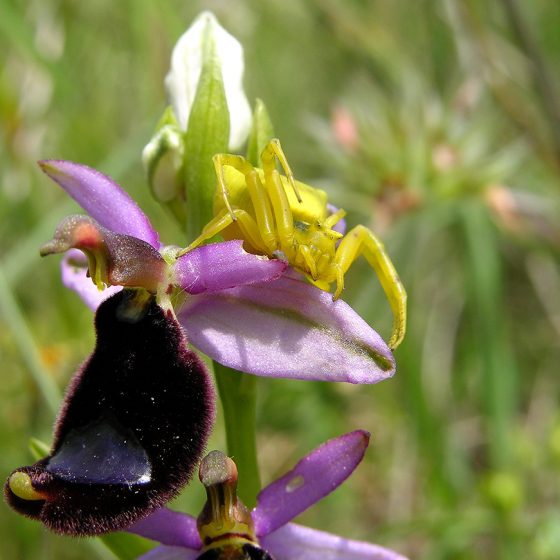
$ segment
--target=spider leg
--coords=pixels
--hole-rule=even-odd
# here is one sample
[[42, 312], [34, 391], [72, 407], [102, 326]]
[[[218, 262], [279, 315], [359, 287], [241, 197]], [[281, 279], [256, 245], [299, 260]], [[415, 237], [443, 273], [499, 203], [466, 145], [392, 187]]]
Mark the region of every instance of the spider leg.
[[318, 280], [309, 279], [310, 283], [312, 284], [323, 291], [328, 292], [329, 290], [329, 283], [323, 280], [318, 279]]
[[294, 224], [292, 212], [282, 179], [276, 168], [275, 160], [276, 152], [279, 146], [278, 142], [271, 141], [263, 151], [261, 155], [264, 177], [264, 186], [270, 200], [277, 228], [277, 234], [281, 250], [283, 251], [290, 262], [296, 258], [296, 250], [294, 246]]
[[[200, 236], [196, 239], [185, 249], [178, 254], [179, 257], [192, 250], [219, 233], [232, 224], [234, 220], [228, 210], [224, 209], [204, 227]], [[246, 240], [256, 249], [261, 252], [266, 253], [266, 249], [263, 244], [257, 224], [253, 218], [244, 210], [236, 208], [232, 210], [236, 222]]]
[[231, 165], [236, 167], [230, 160], [234, 158], [244, 159], [238, 156], [234, 156], [227, 154], [217, 154], [213, 156], [213, 162], [218, 183], [226, 209], [227, 209], [233, 222], [236, 218], [229, 200], [229, 195], [223, 172], [224, 165]]
[[326, 218], [323, 225], [327, 228], [331, 229], [342, 219], [346, 216], [346, 211], [342, 209], [338, 209], [337, 211]]
[[287, 179], [290, 184], [299, 203], [301, 203], [302, 199], [297, 187], [292, 170], [291, 170], [284, 152], [278, 139], [271, 139], [269, 143], [265, 147], [262, 152], [260, 157], [263, 165], [263, 169], [270, 168], [275, 168], [275, 158], [277, 158], [282, 168]]
[[[393, 328], [391, 338], [388, 344], [391, 349], [395, 349], [403, 340], [406, 329], [406, 303], [407, 295], [396, 271], [380, 240], [365, 226], [359, 225], [349, 231], [341, 241], [337, 249], [333, 266], [340, 267], [340, 273], [343, 277], [355, 259], [362, 254], [376, 273], [390, 305], [393, 315]], [[337, 278], [337, 289], [334, 298], [340, 296], [339, 283]]]
[[252, 203], [259, 232], [262, 240], [268, 251], [269, 255], [278, 249], [278, 241], [274, 216], [269, 198], [266, 190], [257, 172], [254, 168], [250, 173], [246, 175], [246, 184]]
[[308, 246], [306, 245], [300, 244], [297, 249], [306, 265], [313, 280], [317, 280], [318, 276], [317, 270], [317, 266], [315, 261]]
[[243, 174], [245, 177], [245, 182], [254, 211], [257, 229], [260, 233], [261, 242], [252, 246], [257, 247], [262, 247], [264, 242], [265, 248], [264, 252], [270, 254], [274, 252], [278, 247], [273, 214], [266, 190], [262, 184], [257, 171], [246, 159], [241, 156], [226, 154], [216, 154], [213, 159], [219, 186], [226, 207], [233, 221], [237, 219], [235, 210], [233, 210], [230, 204], [223, 169], [225, 165], [232, 167]]

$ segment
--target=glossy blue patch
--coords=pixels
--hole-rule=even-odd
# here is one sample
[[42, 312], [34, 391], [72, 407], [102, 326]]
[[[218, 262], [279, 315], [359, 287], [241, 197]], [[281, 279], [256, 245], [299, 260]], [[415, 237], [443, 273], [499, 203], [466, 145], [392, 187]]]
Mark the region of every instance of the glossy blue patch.
[[145, 484], [151, 481], [151, 466], [148, 455], [132, 432], [124, 428], [114, 419], [103, 418], [84, 427], [71, 430], [63, 441], [57, 452], [51, 457], [46, 466], [46, 470], [57, 477], [69, 482], [91, 484], [121, 484], [128, 485]]

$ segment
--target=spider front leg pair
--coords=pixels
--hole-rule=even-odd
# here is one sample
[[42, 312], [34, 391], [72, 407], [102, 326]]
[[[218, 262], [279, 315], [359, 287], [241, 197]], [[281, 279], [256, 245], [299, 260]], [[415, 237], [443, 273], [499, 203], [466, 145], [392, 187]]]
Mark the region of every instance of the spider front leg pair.
[[[326, 193], [303, 183], [296, 182], [278, 140], [272, 140], [261, 153], [262, 169], [256, 168], [243, 157], [229, 154], [217, 154], [213, 159], [218, 183], [214, 199], [214, 217], [204, 228], [201, 234], [183, 253], [193, 249], [220, 233], [226, 240], [243, 239], [246, 250], [271, 257], [281, 254], [294, 269], [300, 272], [321, 289], [328, 291], [331, 283], [336, 282], [335, 299], [339, 298], [344, 286], [344, 276], [354, 260], [363, 254], [378, 276], [394, 315], [394, 324], [389, 346], [396, 349], [404, 337], [406, 321], [406, 293], [382, 244], [371, 231], [358, 225], [345, 236], [332, 229], [345, 213], [342, 209], [332, 214], [328, 210]], [[277, 159], [286, 176], [281, 176], [275, 166]]]
[[[200, 236], [189, 245], [185, 252], [191, 250], [221, 232], [226, 239], [236, 238], [233, 232], [240, 233], [251, 249], [271, 256], [279, 250], [289, 259], [294, 256], [294, 225], [293, 214], [289, 198], [286, 192], [287, 182], [297, 202], [303, 202], [292, 173], [278, 140], [274, 139], [266, 146], [261, 155], [262, 169], [256, 168], [241, 156], [229, 154], [216, 154], [213, 159], [218, 183], [214, 203], [214, 218], [204, 228]], [[286, 177], [281, 176], [276, 169], [276, 159], [280, 162]], [[237, 231], [229, 226], [236, 226]], [[228, 236], [228, 228], [232, 230]]]

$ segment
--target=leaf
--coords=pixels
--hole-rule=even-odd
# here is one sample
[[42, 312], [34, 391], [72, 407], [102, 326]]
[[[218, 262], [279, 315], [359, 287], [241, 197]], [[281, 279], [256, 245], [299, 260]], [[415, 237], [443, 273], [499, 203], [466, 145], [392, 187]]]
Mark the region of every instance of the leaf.
[[203, 36], [203, 63], [196, 95], [189, 118], [185, 142], [185, 181], [187, 204], [187, 236], [190, 241], [194, 240], [212, 216], [212, 203], [216, 182], [215, 173], [212, 158], [215, 154], [227, 152], [230, 127], [230, 121], [220, 62], [216, 54], [215, 42], [211, 33], [212, 24], [207, 23]]
[[116, 532], [107, 534], [99, 538], [104, 544], [112, 552], [121, 560], [134, 560], [155, 547], [149, 540], [128, 533], [120, 532]]
[[257, 99], [253, 117], [252, 127], [249, 139], [247, 154], [247, 158], [255, 167], [260, 167], [260, 155], [265, 147], [274, 136], [274, 128], [268, 112], [264, 103], [261, 99]]

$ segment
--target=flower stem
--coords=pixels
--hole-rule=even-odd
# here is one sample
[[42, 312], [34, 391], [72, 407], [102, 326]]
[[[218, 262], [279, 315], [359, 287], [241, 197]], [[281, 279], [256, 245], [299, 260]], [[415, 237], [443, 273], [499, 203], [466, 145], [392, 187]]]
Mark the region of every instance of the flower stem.
[[0, 264], [0, 311], [4, 316], [14, 336], [15, 342], [18, 347], [32, 377], [35, 382], [42, 397], [50, 412], [55, 415], [59, 407], [61, 395], [56, 384], [43, 365], [41, 361], [40, 353], [33, 336], [21, 312], [19, 304], [5, 277], [2, 266]]
[[507, 310], [503, 304], [503, 276], [495, 230], [487, 210], [477, 203], [463, 205], [462, 212], [465, 245], [468, 262], [469, 297], [475, 314], [473, 318], [475, 327], [477, 350], [480, 357], [483, 375], [481, 387], [489, 453], [492, 466], [497, 469], [507, 468], [511, 464], [512, 452], [512, 432], [518, 399], [517, 392], [517, 370], [514, 356], [507, 334]]
[[254, 376], [236, 371], [214, 362], [214, 372], [218, 390], [224, 413], [228, 454], [235, 462], [239, 471], [238, 494], [247, 507], [252, 508], [256, 502], [256, 497], [260, 489], [260, 480], [256, 450], [256, 410], [257, 380]]

